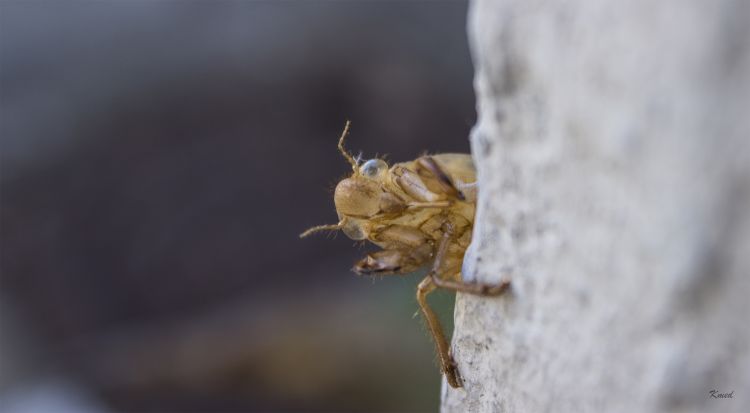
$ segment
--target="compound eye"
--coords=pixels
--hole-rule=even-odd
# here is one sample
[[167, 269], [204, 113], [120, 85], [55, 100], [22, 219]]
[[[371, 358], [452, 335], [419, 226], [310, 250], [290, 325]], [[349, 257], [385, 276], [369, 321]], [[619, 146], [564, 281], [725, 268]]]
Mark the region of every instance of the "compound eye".
[[348, 237], [353, 240], [364, 240], [366, 237], [366, 235], [361, 227], [358, 223], [353, 221], [348, 220], [341, 229], [344, 234]]
[[365, 162], [361, 167], [360, 171], [362, 175], [368, 178], [375, 178], [386, 171], [388, 169], [388, 165], [383, 160], [379, 159], [372, 159]]

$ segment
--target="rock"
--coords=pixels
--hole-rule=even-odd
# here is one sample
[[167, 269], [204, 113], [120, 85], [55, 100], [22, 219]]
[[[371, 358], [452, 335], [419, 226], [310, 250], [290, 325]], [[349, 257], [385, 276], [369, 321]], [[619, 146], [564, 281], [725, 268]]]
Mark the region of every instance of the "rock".
[[[451, 412], [575, 411], [580, 412], [660, 412], [747, 411], [750, 385], [750, 330], [745, 319], [750, 312], [750, 136], [750, 3], [739, 1], [574, 1], [478, 0], [470, 5], [469, 32], [475, 65], [478, 121], [470, 139], [478, 170], [479, 196], [473, 244], [464, 264], [465, 279], [494, 283], [507, 276], [514, 282], [510, 294], [492, 299], [458, 294], [453, 350], [466, 387], [455, 390], [443, 384], [442, 411]], [[710, 394], [732, 393], [733, 398], [713, 398]]]

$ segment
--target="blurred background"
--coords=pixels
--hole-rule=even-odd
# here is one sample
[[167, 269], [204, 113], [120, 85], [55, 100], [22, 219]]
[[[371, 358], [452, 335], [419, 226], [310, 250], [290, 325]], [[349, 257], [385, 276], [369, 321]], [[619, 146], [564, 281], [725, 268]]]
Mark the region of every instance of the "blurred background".
[[[29, 412], [436, 411], [439, 400], [440, 379], [432, 343], [420, 318], [414, 294], [418, 275], [365, 280], [348, 270], [367, 250], [341, 235], [300, 240], [297, 235], [309, 226], [336, 221], [331, 188], [351, 170], [335, 149], [346, 118], [353, 121], [348, 147], [367, 158], [388, 153], [389, 161], [408, 161], [423, 152], [469, 152], [468, 133], [475, 117], [471, 66], [465, 26], [467, 4], [459, 1], [349, 2], [338, 1], [278, 2], [225, 1], [0, 2], [0, 412]], [[452, 297], [438, 293], [433, 300], [447, 322], [452, 314]]]

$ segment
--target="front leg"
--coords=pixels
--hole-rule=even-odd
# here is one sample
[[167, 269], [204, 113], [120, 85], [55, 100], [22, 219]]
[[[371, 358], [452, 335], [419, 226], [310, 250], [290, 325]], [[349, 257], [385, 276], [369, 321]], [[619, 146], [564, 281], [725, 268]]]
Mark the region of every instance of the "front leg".
[[442, 279], [438, 277], [433, 277], [434, 284], [441, 288], [457, 292], [461, 292], [475, 295], [491, 297], [498, 296], [504, 293], [509, 288], [511, 284], [509, 280], [504, 280], [497, 284], [469, 283], [461, 281], [457, 281]]
[[417, 290], [417, 298], [421, 311], [427, 322], [430, 332], [433, 337], [441, 364], [441, 369], [445, 375], [448, 382], [451, 387], [457, 388], [462, 386], [462, 381], [456, 364], [450, 353], [449, 344], [438, 318], [427, 302], [427, 295], [439, 287], [455, 291], [465, 292], [480, 295], [492, 296], [501, 294], [506, 291], [510, 283], [506, 281], [498, 285], [475, 284], [442, 279], [440, 275], [444, 274], [444, 268], [449, 245], [452, 241], [453, 230], [452, 225], [446, 222], [443, 226], [443, 235], [430, 272], [420, 283]]
[[365, 258], [357, 262], [354, 266], [352, 270], [359, 275], [373, 275], [404, 274], [412, 272], [424, 266], [430, 258], [432, 254], [432, 245], [425, 243], [415, 248], [407, 249], [408, 248], [383, 250], [368, 254]]
[[444, 265], [453, 234], [453, 227], [449, 222], [445, 222], [442, 227], [443, 231], [443, 236], [439, 245], [435, 258], [435, 265], [429, 275], [432, 276], [434, 283], [437, 287], [457, 292], [461, 292], [481, 296], [497, 296], [503, 294], [510, 286], [510, 280], [504, 280], [497, 284], [473, 283], [442, 278], [441, 276], [445, 274]]
[[449, 343], [438, 318], [427, 302], [427, 295], [436, 289], [433, 278], [429, 274], [419, 283], [416, 296], [422, 313], [425, 319], [436, 346], [436, 351], [441, 364], [441, 370], [445, 375], [448, 382], [451, 387], [456, 388], [462, 387], [462, 381], [455, 362], [451, 356]]

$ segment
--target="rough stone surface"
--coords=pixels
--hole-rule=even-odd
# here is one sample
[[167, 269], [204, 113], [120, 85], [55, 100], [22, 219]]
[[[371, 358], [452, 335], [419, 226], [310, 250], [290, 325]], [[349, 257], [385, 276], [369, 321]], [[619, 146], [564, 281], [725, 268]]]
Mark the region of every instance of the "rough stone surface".
[[[492, 299], [458, 295], [453, 348], [466, 388], [455, 390], [443, 384], [442, 407], [443, 412], [603, 412], [750, 411], [750, 303], [750, 2], [725, 0], [710, 2], [698, 0], [573, 1], [479, 0], [470, 5], [469, 34], [475, 63], [479, 121], [471, 137], [480, 188], [473, 244], [464, 264], [465, 278], [493, 282], [508, 276], [514, 284], [510, 295]], [[709, 391], [733, 392], [733, 399], [712, 399]]]

